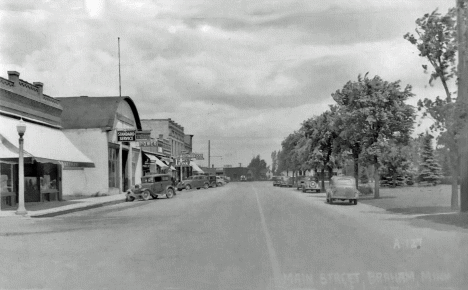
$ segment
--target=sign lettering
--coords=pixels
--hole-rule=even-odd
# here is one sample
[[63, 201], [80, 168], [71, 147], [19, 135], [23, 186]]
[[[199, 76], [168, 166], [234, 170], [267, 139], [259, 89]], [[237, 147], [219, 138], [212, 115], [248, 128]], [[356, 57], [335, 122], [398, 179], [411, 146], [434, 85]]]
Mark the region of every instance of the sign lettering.
[[127, 142], [135, 141], [136, 130], [117, 130], [117, 141], [120, 142], [124, 141]]

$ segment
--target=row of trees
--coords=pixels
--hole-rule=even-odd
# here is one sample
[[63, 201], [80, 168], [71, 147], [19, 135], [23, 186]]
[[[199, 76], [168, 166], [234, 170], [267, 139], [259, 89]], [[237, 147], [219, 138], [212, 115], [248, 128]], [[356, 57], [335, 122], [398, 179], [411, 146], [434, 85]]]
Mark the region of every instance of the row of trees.
[[[377, 76], [370, 78], [366, 75], [357, 77], [357, 81], [350, 81], [332, 95], [335, 102], [326, 112], [304, 121], [299, 129], [284, 139], [281, 150], [272, 153], [273, 171], [293, 171], [313, 169], [332, 172], [333, 168], [341, 165], [350, 157], [354, 162], [354, 177], [358, 178], [359, 166], [374, 165], [374, 197], [379, 198], [379, 177], [382, 172], [396, 175], [411, 167], [410, 156], [414, 151], [414, 146], [409, 146], [414, 126], [415, 116], [415, 109], [405, 102], [414, 96], [409, 85], [402, 88], [399, 81], [389, 82]], [[452, 207], [458, 207], [458, 182], [460, 158], [459, 151], [459, 139], [463, 122], [467, 109], [454, 97], [455, 93], [450, 90], [450, 80], [457, 77], [456, 54], [458, 48], [457, 39], [457, 11], [454, 7], [448, 11], [446, 15], [442, 15], [436, 10], [416, 20], [416, 34], [407, 33], [403, 37], [417, 48], [420, 56], [428, 61], [430, 65], [423, 65], [424, 72], [430, 71], [429, 84], [433, 85], [435, 81], [440, 81], [444, 88], [445, 97], [438, 96], [435, 100], [427, 98], [419, 101], [417, 109], [422, 112], [423, 117], [431, 118], [434, 122], [429, 131], [439, 134], [436, 141], [451, 173], [452, 179]], [[436, 177], [437, 165], [429, 165], [422, 159], [420, 173], [425, 170], [426, 176]], [[425, 140], [431, 140], [428, 134]], [[426, 172], [432, 166], [431, 173]]]
[[350, 81], [341, 89], [336, 91], [332, 96], [336, 103], [319, 116], [315, 116], [303, 122], [299, 130], [289, 135], [282, 143], [282, 150], [272, 156], [276, 155], [276, 167], [278, 171], [318, 170], [322, 172], [327, 171], [331, 174], [334, 168], [343, 164], [344, 160], [350, 158], [354, 159], [354, 175], [358, 180], [359, 165], [373, 165], [375, 185], [374, 192], [375, 198], [379, 197], [379, 169], [381, 165], [383, 153], [396, 145], [406, 145], [410, 139], [413, 128], [415, 113], [413, 107], [405, 103], [413, 95], [409, 85], [402, 89], [399, 81], [389, 83], [378, 76], [371, 78], [367, 74], [358, 76], [357, 81]]

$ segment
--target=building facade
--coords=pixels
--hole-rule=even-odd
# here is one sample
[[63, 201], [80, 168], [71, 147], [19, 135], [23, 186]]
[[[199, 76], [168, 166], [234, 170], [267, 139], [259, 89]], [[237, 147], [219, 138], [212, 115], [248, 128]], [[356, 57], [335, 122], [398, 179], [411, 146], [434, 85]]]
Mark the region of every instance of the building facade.
[[63, 196], [70, 194], [69, 189], [76, 179], [95, 167], [94, 162], [71, 142], [64, 133], [62, 129], [62, 116], [63, 108], [58, 100], [43, 93], [43, 83], [39, 82], [30, 83], [19, 78], [19, 73], [15, 71], [8, 71], [8, 79], [0, 78], [0, 130], [1, 202], [2, 206], [14, 206], [18, 200], [18, 158], [19, 154], [18, 135], [16, 127], [21, 118], [26, 123], [26, 131], [24, 135], [24, 185], [26, 202], [34, 202], [50, 200], [61, 200]]
[[[169, 140], [171, 149], [170, 156], [173, 162], [172, 164], [175, 169], [174, 176], [178, 181], [192, 175], [193, 171], [193, 167], [190, 161], [184, 160], [181, 159], [181, 155], [187, 152], [187, 145], [189, 146], [191, 151], [191, 148], [193, 135], [184, 135], [184, 127], [175, 122], [170, 118], [167, 119], [145, 119], [141, 120], [142, 124], [144, 130], [151, 130], [151, 134], [160, 138], [163, 139], [167, 138]], [[190, 143], [186, 144], [186, 139]]]
[[[124, 192], [135, 184], [140, 182], [142, 175], [142, 151], [138, 142], [117, 142], [117, 130], [141, 130], [142, 128], [138, 112], [133, 100], [129, 97], [96, 97], [80, 96], [78, 97], [71, 97], [57, 98], [63, 107], [62, 118], [63, 130], [67, 137], [83, 152], [93, 160], [95, 168], [86, 172], [80, 180], [75, 180], [76, 183], [68, 189], [75, 194], [115, 194]], [[78, 185], [83, 183], [87, 185], [84, 189]]]

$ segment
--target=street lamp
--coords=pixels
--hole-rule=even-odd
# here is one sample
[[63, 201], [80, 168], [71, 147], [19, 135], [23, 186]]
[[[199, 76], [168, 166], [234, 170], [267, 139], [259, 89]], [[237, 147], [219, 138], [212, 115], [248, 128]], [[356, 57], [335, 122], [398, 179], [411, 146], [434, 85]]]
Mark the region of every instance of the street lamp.
[[18, 189], [19, 200], [18, 207], [16, 213], [18, 215], [27, 215], [27, 212], [25, 208], [24, 185], [24, 174], [23, 141], [23, 136], [26, 130], [26, 124], [21, 118], [19, 123], [18, 123], [16, 127], [19, 135], [19, 165], [18, 176], [19, 174]]

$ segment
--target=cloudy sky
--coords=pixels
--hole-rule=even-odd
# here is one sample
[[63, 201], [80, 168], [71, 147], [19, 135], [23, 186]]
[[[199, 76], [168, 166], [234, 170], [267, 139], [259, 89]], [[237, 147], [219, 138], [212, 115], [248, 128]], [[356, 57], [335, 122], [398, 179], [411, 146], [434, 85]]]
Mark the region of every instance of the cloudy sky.
[[[444, 94], [440, 85], [428, 86], [429, 75], [423, 73], [421, 66], [424, 62], [413, 47], [402, 36], [407, 32], [414, 32], [416, 18], [437, 8], [444, 14], [450, 6], [456, 6], [454, 0], [176, 0], [25, 0], [2, 0], [0, 6], [0, 76], [7, 78], [7, 70], [18, 70], [25, 81], [39, 81], [44, 83], [44, 93], [54, 97], [83, 95], [94, 96], [119, 96], [117, 38], [120, 37], [121, 57], [122, 95], [128, 95], [136, 102], [141, 118], [171, 118], [185, 128], [185, 133], [194, 134], [194, 151], [207, 154], [208, 140], [211, 140], [211, 152], [213, 164], [219, 166], [226, 164], [246, 166], [257, 153], [270, 164], [272, 151], [280, 149], [281, 141], [290, 133], [299, 128], [302, 121], [327, 109], [333, 102], [331, 94], [350, 80], [355, 80], [359, 74], [379, 75], [387, 81], [401, 80], [403, 85], [411, 84], [416, 97], [411, 101], [414, 105], [418, 98], [433, 97]], [[205, 166], [207, 160], [199, 162]]]

